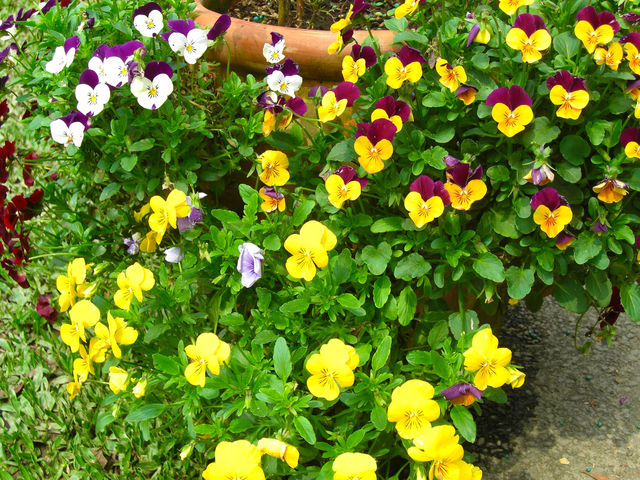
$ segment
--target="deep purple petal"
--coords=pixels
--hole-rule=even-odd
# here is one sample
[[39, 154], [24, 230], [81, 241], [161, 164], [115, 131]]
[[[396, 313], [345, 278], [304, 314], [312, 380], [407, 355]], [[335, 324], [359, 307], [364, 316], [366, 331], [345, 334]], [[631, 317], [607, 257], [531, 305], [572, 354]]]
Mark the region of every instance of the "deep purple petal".
[[556, 85], [560, 85], [568, 92], [570, 89], [573, 82], [573, 78], [570, 72], [566, 70], [560, 70], [552, 76], [548, 77], [546, 84], [549, 91]]
[[181, 19], [174, 20], [169, 20], [167, 23], [168, 27], [174, 32], [180, 33], [187, 36], [190, 31], [196, 28], [195, 24], [193, 19], [189, 19], [185, 20]]
[[640, 19], [640, 15], [634, 12], [627, 12], [622, 15], [622, 18], [626, 21], [632, 23], [638, 22]]
[[185, 232], [190, 230], [194, 228], [195, 224], [195, 222], [191, 221], [190, 217], [178, 217], [176, 220], [177, 227], [180, 232]]
[[218, 19], [208, 33], [206, 37], [210, 40], [216, 40], [219, 36], [223, 34], [227, 31], [231, 24], [231, 18], [227, 15], [223, 13]]
[[105, 56], [105, 51], [108, 47], [109, 48], [107, 44], [103, 43], [96, 48], [92, 55], [92, 57], [98, 57], [99, 59], [104, 60]]
[[357, 60], [361, 58], [365, 59], [365, 64], [367, 68], [371, 67], [377, 63], [377, 57], [373, 48], [369, 46], [362, 46], [355, 44], [352, 48], [351, 55], [354, 60]]
[[636, 242], [636, 246], [639, 250], [640, 248], [640, 235], [637, 235], [635, 239]]
[[0, 24], [0, 31], [8, 30], [14, 26], [14, 16], [10, 15], [7, 19]]
[[78, 84], [88, 84], [91, 88], [95, 88], [99, 83], [99, 77], [97, 73], [90, 69], [85, 69], [81, 74], [78, 80]]
[[522, 87], [516, 85], [510, 86], [509, 92], [510, 104], [508, 105], [511, 110], [515, 110], [518, 106], [525, 105], [532, 106], [532, 100]]
[[46, 14], [52, 8], [56, 5], [56, 0], [48, 0], [47, 2], [41, 9], [42, 14]]
[[399, 100], [394, 99], [391, 95], [380, 98], [376, 103], [375, 106], [376, 109], [381, 109], [385, 111], [389, 117], [397, 115], [401, 118], [402, 122], [406, 122], [411, 114], [411, 110], [409, 106], [406, 102]]
[[272, 39], [271, 45], [275, 47], [276, 44], [280, 41], [284, 39], [283, 35], [279, 34], [281, 33], [273, 32], [272, 32], [270, 33], [271, 37], [271, 41]]
[[631, 32], [624, 36], [620, 39], [620, 44], [623, 45], [626, 43], [632, 43], [639, 51], [640, 49], [640, 33], [635, 32]]
[[598, 17], [594, 7], [590, 5], [590, 6], [585, 7], [578, 12], [576, 17], [577, 21], [586, 21], [591, 24], [594, 29], [595, 29], [599, 26], [598, 21]]
[[327, 87], [321, 85], [317, 85], [312, 87], [311, 87], [308, 92], [308, 97], [310, 98], [319, 97], [323, 97], [325, 93], [329, 90]]
[[598, 25], [609, 25], [612, 27], [614, 35], [620, 30], [620, 26], [616, 19], [614, 13], [607, 11], [603, 11], [598, 13], [597, 17]]
[[434, 195], [434, 182], [429, 176], [425, 175], [421, 175], [410, 184], [410, 192], [417, 192], [421, 195], [422, 199], [426, 201]]
[[421, 65], [427, 62], [418, 49], [404, 45], [401, 49], [397, 54], [398, 58], [404, 66], [406, 66], [414, 62], [419, 62]]
[[593, 232], [598, 233], [603, 233], [608, 232], [608, 227], [598, 219], [595, 223], [593, 227]]
[[363, 0], [354, 0], [352, 12], [354, 16], [358, 14], [358, 13], [365, 12], [370, 8], [370, 4]]
[[446, 173], [451, 182], [457, 185], [461, 188], [464, 189], [468, 182], [470, 174], [470, 165], [466, 163], [458, 163], [452, 168], [448, 169]]
[[560, 196], [555, 188], [551, 187], [546, 187], [537, 192], [531, 197], [530, 204], [531, 207], [534, 212], [540, 205], [544, 205], [552, 211], [553, 211], [563, 205], [568, 205], [564, 197]]
[[396, 132], [396, 126], [389, 120], [382, 118], [376, 120], [372, 122], [367, 132], [367, 137], [372, 144], [372, 145], [376, 145], [380, 140], [385, 139], [392, 141]]
[[357, 126], [356, 130], [355, 135], [354, 135], [356, 139], [360, 137], [361, 136], [366, 136], [371, 124], [367, 123], [358, 123]]
[[301, 116], [305, 114], [307, 110], [307, 106], [304, 100], [300, 97], [293, 97], [286, 102], [286, 107], [293, 111], [296, 115]]
[[488, 96], [485, 103], [489, 106], [493, 106], [499, 103], [509, 106], [510, 103], [509, 98], [509, 89], [506, 87], [502, 87], [495, 90], [490, 94]]
[[639, 143], [640, 135], [640, 129], [636, 128], [628, 128], [623, 130], [620, 136], [620, 142], [623, 147], [627, 145], [629, 142], [634, 141]]
[[59, 118], [61, 120], [68, 126], [69, 126], [75, 122], [81, 122], [85, 127], [85, 132], [89, 127], [89, 118], [85, 115], [78, 111], [73, 111], [67, 115]]
[[340, 176], [344, 183], [346, 184], [353, 180], [357, 175], [357, 171], [352, 167], [348, 165], [343, 165], [336, 170], [333, 174]]
[[143, 15], [148, 16], [152, 11], [156, 10], [162, 13], [162, 8], [155, 2], [150, 2], [134, 10], [132, 14], [132, 19], [139, 15]]
[[457, 398], [469, 393], [471, 394], [479, 400], [482, 398], [483, 391], [478, 389], [474, 386], [466, 383], [459, 383], [441, 391], [440, 392], [445, 398], [450, 401]]
[[349, 28], [341, 34], [343, 41], [344, 44], [346, 44], [350, 42], [352, 40], [354, 32], [353, 28]]
[[170, 79], [173, 75], [173, 71], [169, 64], [165, 62], [161, 61], [154, 61], [147, 63], [144, 72], [144, 76], [150, 80], [153, 80], [157, 76], [161, 74], [166, 74]]
[[472, 27], [469, 34], [467, 39], [466, 46], [467, 48], [470, 47], [480, 30], [480, 25], [476, 23]]
[[337, 100], [347, 99], [347, 106], [351, 107], [356, 99], [358, 99], [360, 95], [360, 91], [358, 87], [353, 83], [344, 81], [339, 84], [332, 90], [335, 95]]
[[261, 189], [263, 194], [277, 200], [280, 200], [284, 198], [284, 195], [280, 193], [276, 192], [276, 190], [272, 187], [263, 187], [265, 188]]
[[78, 36], [75, 35], [65, 40], [64, 45], [64, 49], [66, 54], [67, 53], [73, 48], [77, 51], [78, 48], [80, 44], [80, 40]]
[[513, 28], [519, 28], [525, 32], [529, 37], [538, 30], [547, 30], [546, 26], [543, 20], [539, 15], [535, 15], [527, 13], [519, 14], [514, 23]]
[[280, 69], [285, 77], [289, 76], [296, 75], [299, 73], [299, 65], [290, 58], [288, 58], [281, 64], [282, 68]]
[[445, 188], [443, 182], [438, 180], [434, 184], [434, 188], [433, 190], [435, 195], [439, 196], [442, 200], [445, 207], [446, 206], [450, 204], [450, 197], [448, 192]]

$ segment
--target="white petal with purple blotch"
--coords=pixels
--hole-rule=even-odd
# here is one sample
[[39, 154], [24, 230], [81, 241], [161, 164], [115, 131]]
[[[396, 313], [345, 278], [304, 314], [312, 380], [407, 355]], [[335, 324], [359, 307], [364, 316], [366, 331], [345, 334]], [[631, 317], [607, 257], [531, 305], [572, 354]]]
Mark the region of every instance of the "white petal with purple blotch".
[[133, 79], [131, 85], [131, 93], [137, 98], [138, 102], [143, 108], [150, 109], [157, 109], [164, 103], [173, 90], [173, 85], [170, 78], [165, 74], [161, 74], [156, 76], [153, 80], [143, 77], [138, 76]]
[[129, 72], [126, 64], [120, 57], [115, 56], [104, 59], [103, 66], [105, 73], [105, 79], [107, 84], [114, 87], [118, 87], [128, 82]]
[[45, 70], [50, 73], [56, 74], [62, 71], [67, 65], [67, 56], [65, 53], [64, 47], [58, 46], [55, 50], [52, 58], [45, 66]]
[[265, 43], [263, 47], [263, 54], [265, 58], [268, 62], [273, 64], [278, 63], [285, 58], [283, 52], [285, 46], [284, 39], [277, 42], [275, 46], [269, 43]]
[[295, 93], [300, 87], [303, 79], [298, 75], [293, 75], [285, 76], [280, 70], [274, 70], [267, 78], [267, 82], [270, 89], [276, 92], [293, 97], [295, 97]]
[[75, 122], [68, 126], [66, 124], [63, 120], [57, 119], [50, 124], [51, 140], [66, 146], [72, 143], [77, 147], [80, 147], [83, 139], [85, 127], [81, 122]]
[[75, 95], [78, 103], [77, 108], [80, 112], [86, 115], [90, 114], [94, 116], [101, 112], [108, 101], [110, 97], [110, 91], [108, 86], [104, 83], [100, 83], [94, 88], [86, 84], [78, 84], [75, 90]]
[[152, 37], [158, 34], [162, 29], [164, 25], [163, 22], [163, 17], [161, 12], [157, 10], [152, 10], [148, 16], [141, 14], [136, 16], [133, 20], [134, 26], [140, 33], [142, 35], [146, 37]]
[[97, 57], [92, 57], [88, 63], [88, 68], [92, 70], [97, 73], [100, 83], [106, 83], [106, 73], [104, 69], [104, 65], [103, 60]]

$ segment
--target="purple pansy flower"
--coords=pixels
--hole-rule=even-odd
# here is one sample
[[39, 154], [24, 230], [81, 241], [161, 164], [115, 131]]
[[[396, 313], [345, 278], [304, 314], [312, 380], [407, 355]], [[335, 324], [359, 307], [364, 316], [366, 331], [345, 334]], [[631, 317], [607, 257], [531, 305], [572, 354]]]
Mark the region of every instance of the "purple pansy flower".
[[185, 62], [189, 64], [194, 64], [203, 55], [207, 48], [208, 44], [207, 32], [197, 27], [193, 19], [186, 19], [168, 20], [168, 26], [172, 31], [160, 34], [161, 37], [168, 42], [171, 49], [179, 55], [184, 57]]
[[[144, 48], [144, 44], [139, 41], [130, 41], [123, 44], [105, 48], [101, 53], [104, 55], [103, 66], [105, 77], [105, 82], [112, 87], [118, 87], [129, 82], [129, 63], [133, 61], [134, 52], [140, 48]], [[89, 67], [95, 71], [90, 62]]]
[[89, 127], [89, 118], [81, 112], [75, 111], [67, 115], [59, 118], [50, 123], [50, 129], [51, 137], [54, 142], [62, 144], [66, 146], [72, 143], [77, 147], [80, 147], [83, 139], [84, 133]]
[[123, 244], [128, 247], [126, 252], [130, 255], [136, 255], [139, 251], [139, 245], [142, 239], [142, 234], [136, 233], [132, 235], [132, 237], [123, 239]]
[[553, 182], [555, 177], [553, 173], [549, 167], [545, 163], [539, 167], [535, 168], [532, 168], [524, 178], [527, 181], [536, 185], [542, 186], [547, 184]]
[[358, 123], [355, 135], [356, 140], [361, 136], [365, 136], [368, 138], [372, 145], [376, 145], [380, 141], [384, 139], [392, 142], [396, 132], [396, 126], [389, 120], [381, 118], [373, 121], [372, 123]]
[[286, 103], [286, 107], [290, 109], [293, 113], [299, 116], [303, 116], [307, 110], [307, 106], [305, 102], [302, 98], [298, 97], [291, 97]]
[[267, 84], [272, 91], [293, 97], [295, 97], [295, 93], [300, 87], [302, 83], [302, 77], [298, 73], [298, 66], [292, 59], [288, 59], [281, 64], [273, 65], [267, 68], [266, 70], [268, 74], [267, 79]]
[[546, 83], [548, 90], [552, 90], [555, 85], [559, 85], [563, 87], [567, 92], [571, 92], [579, 90], [586, 90], [585, 79], [581, 77], [571, 75], [571, 73], [566, 70], [561, 70], [552, 76], [548, 78]]
[[262, 276], [262, 263], [264, 260], [263, 252], [258, 246], [252, 243], [247, 242], [237, 246], [240, 253], [237, 265], [237, 270], [241, 275], [241, 283], [245, 288], [249, 288], [255, 284]]
[[90, 69], [85, 69], [79, 77], [78, 84], [75, 89], [75, 95], [77, 102], [77, 109], [84, 114], [94, 116], [101, 112], [108, 101], [110, 97], [110, 88], [104, 83], [100, 83], [98, 74], [94, 71]]
[[418, 49], [404, 45], [396, 55], [404, 67], [405, 67], [414, 62], [418, 62], [421, 66], [427, 61], [422, 55]]
[[369, 46], [363, 46], [356, 44], [352, 46], [351, 52], [351, 56], [355, 62], [356, 61], [361, 58], [365, 60], [365, 66], [368, 68], [376, 64], [377, 62], [377, 57], [373, 48]]
[[1, 51], [0, 52], [0, 62], [1, 64], [4, 60], [9, 54], [11, 50], [15, 50], [18, 51], [18, 47], [16, 43], [11, 43], [10, 45]]
[[216, 21], [212, 27], [207, 34], [207, 39], [213, 41], [214, 41], [228, 30], [231, 24], [231, 18], [227, 14], [222, 14]]
[[448, 401], [455, 405], [463, 405], [467, 406], [482, 398], [483, 391], [468, 383], [459, 383], [441, 391], [440, 392]]
[[80, 44], [80, 40], [78, 36], [72, 36], [65, 40], [64, 44], [55, 48], [53, 57], [45, 66], [45, 70], [50, 73], [55, 74], [59, 73], [65, 68], [71, 65], [74, 59], [77, 50]]
[[605, 327], [605, 324], [614, 325], [616, 322], [620, 314], [626, 311], [621, 303], [620, 290], [617, 286], [612, 286], [612, 293], [610, 301], [608, 305], [599, 316], [598, 319], [601, 323], [600, 324], [601, 329]]
[[147, 63], [144, 72], [144, 76], [135, 76], [131, 83], [131, 92], [137, 98], [138, 102], [143, 108], [150, 109], [157, 109], [166, 101], [168, 97], [173, 91], [173, 85], [171, 78], [173, 75], [173, 71], [167, 62], [157, 61]]
[[444, 206], [450, 205], [450, 198], [449, 194], [441, 181], [433, 181], [428, 175], [421, 175], [410, 184], [410, 192], [418, 192], [425, 202], [430, 198], [434, 196], [440, 196]]
[[602, 222], [601, 222], [599, 218], [595, 223], [592, 229], [593, 231], [594, 232], [599, 234], [608, 232], [608, 228], [606, 224]]
[[360, 13], [361, 13], [367, 12], [371, 5], [364, 0], [354, 0], [353, 4], [352, 5], [352, 15], [354, 16]]
[[155, 37], [162, 29], [164, 25], [163, 22], [162, 8], [155, 2], [150, 2], [134, 10], [132, 16], [134, 27], [145, 37]]
[[51, 296], [47, 295], [47, 296], [42, 295], [38, 297], [36, 308], [36, 312], [45, 319], [50, 322], [55, 322], [58, 316], [58, 312], [51, 306], [50, 302]]
[[561, 250], [566, 250], [573, 242], [576, 238], [575, 236], [565, 233], [560, 233], [557, 237], [555, 244], [556, 247]]
[[278, 63], [284, 59], [285, 57], [283, 52], [285, 48], [285, 44], [284, 37], [280, 34], [275, 32], [271, 32], [271, 36], [272, 40], [271, 43], [265, 43], [263, 47], [263, 55], [268, 63], [274, 64]]
[[351, 181], [355, 181], [359, 182], [362, 188], [366, 187], [369, 182], [369, 179], [360, 177], [357, 174], [356, 169], [348, 165], [344, 165], [335, 170], [334, 174], [341, 177], [345, 185]]
[[351, 107], [356, 99], [360, 98], [360, 90], [353, 82], [342, 82], [332, 89], [337, 101], [345, 99], [347, 100], [347, 107]]
[[628, 22], [633, 23], [640, 21], [640, 15], [634, 12], [627, 12], [622, 15], [623, 19]]
[[518, 106], [525, 105], [531, 106], [533, 102], [523, 88], [517, 85], [514, 85], [508, 88], [506, 87], [499, 88], [493, 91], [487, 98], [485, 103], [489, 106], [493, 106], [499, 103], [506, 105], [511, 111], [515, 110]]

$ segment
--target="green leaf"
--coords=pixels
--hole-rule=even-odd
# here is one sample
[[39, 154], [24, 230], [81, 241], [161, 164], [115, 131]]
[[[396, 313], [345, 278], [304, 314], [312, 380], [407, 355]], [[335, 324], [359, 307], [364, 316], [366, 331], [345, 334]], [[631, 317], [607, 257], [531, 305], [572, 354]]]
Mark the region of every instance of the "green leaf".
[[386, 303], [390, 294], [391, 290], [391, 280], [387, 276], [383, 276], [376, 279], [373, 289], [373, 297], [376, 308], [382, 308]]
[[380, 343], [377, 348], [372, 358], [371, 369], [371, 373], [374, 374], [381, 368], [384, 366], [389, 356], [391, 348], [392, 340], [390, 336], [386, 335]]
[[131, 172], [137, 163], [138, 159], [137, 155], [133, 154], [135, 155], [126, 155], [121, 157], [120, 160], [120, 164], [124, 171]]
[[436, 146], [422, 152], [421, 156], [429, 166], [439, 170], [443, 170], [447, 168], [443, 158], [449, 153], [445, 149], [439, 146]]
[[154, 139], [150, 138], [148, 138], [135, 142], [130, 145], [128, 149], [131, 152], [138, 152], [150, 150], [154, 145]]
[[512, 265], [506, 272], [507, 287], [508, 295], [512, 298], [519, 300], [524, 298], [530, 291], [534, 282], [534, 273], [533, 269], [523, 269]]
[[632, 321], [636, 322], [640, 321], [640, 287], [636, 284], [631, 285], [625, 284], [620, 287], [620, 292], [621, 302], [625, 310], [625, 311]]
[[495, 165], [488, 168], [486, 172], [487, 175], [490, 179], [498, 181], [505, 181], [509, 180], [510, 176], [509, 170], [506, 166], [502, 165]]
[[447, 361], [445, 360], [443, 356], [439, 354], [436, 350], [431, 350], [431, 358], [435, 373], [442, 379], [447, 379], [451, 374], [451, 368]]
[[337, 299], [338, 303], [342, 306], [349, 309], [355, 309], [361, 307], [361, 302], [353, 294], [345, 293], [338, 296]]
[[563, 162], [558, 165], [557, 171], [560, 176], [566, 181], [570, 183], [577, 183], [582, 177], [582, 172], [580, 167], [571, 164], [567, 162]]
[[284, 381], [286, 381], [291, 373], [292, 368], [290, 351], [287, 346], [286, 341], [283, 337], [279, 337], [276, 341], [274, 347], [273, 360], [274, 358], [274, 368], [277, 375]]
[[534, 121], [526, 128], [523, 140], [526, 144], [533, 143], [537, 145], [544, 145], [549, 143], [556, 139], [560, 134], [560, 128], [553, 123], [546, 117], [536, 117]]
[[355, 161], [357, 158], [354, 147], [355, 142], [355, 138], [349, 138], [351, 139], [344, 140], [338, 143], [333, 147], [329, 153], [326, 158], [326, 162], [333, 162], [342, 164], [343, 163], [351, 161]]
[[404, 219], [400, 217], [387, 217], [378, 220], [372, 224], [371, 229], [371, 233], [382, 233], [394, 231], [400, 231], [404, 230], [403, 225]]
[[505, 278], [504, 266], [499, 258], [491, 253], [487, 252], [482, 254], [476, 259], [474, 261], [473, 268], [476, 273], [482, 277], [493, 281], [499, 283], [503, 282]]
[[164, 404], [147, 404], [131, 412], [125, 417], [125, 421], [133, 423], [148, 420], [156, 417], [162, 413], [168, 406]]
[[99, 199], [101, 202], [108, 199], [109, 198], [114, 195], [119, 191], [121, 187], [121, 183], [115, 183], [115, 182], [107, 185], [102, 191], [100, 195]]
[[97, 434], [103, 432], [107, 425], [113, 422], [115, 419], [110, 411], [103, 411], [99, 413], [95, 422], [95, 430]]
[[382, 406], [376, 405], [371, 412], [370, 417], [371, 421], [374, 426], [378, 431], [382, 431], [386, 428], [387, 424], [387, 415], [386, 411]]
[[588, 142], [578, 135], [566, 135], [560, 143], [559, 148], [562, 155], [566, 160], [575, 165], [581, 165], [590, 152], [591, 148]]
[[606, 273], [599, 270], [591, 269], [586, 279], [586, 289], [590, 296], [595, 299], [599, 306], [606, 307], [610, 301], [612, 293], [612, 285]]
[[291, 313], [301, 313], [306, 312], [309, 306], [309, 301], [304, 298], [298, 298], [285, 303], [280, 306], [279, 311], [286, 314]]
[[428, 108], [439, 107], [446, 105], [446, 97], [442, 92], [434, 91], [425, 96], [422, 101], [423, 106]]
[[259, 195], [257, 191], [249, 185], [243, 184], [239, 184], [238, 189], [240, 196], [242, 199], [244, 204], [248, 205]]
[[489, 66], [489, 64], [490, 60], [488, 55], [484, 53], [479, 53], [474, 55], [471, 59], [472, 63], [476, 66], [475, 67], [481, 70], [486, 70]]
[[298, 206], [295, 210], [293, 214], [292, 220], [294, 226], [298, 226], [302, 224], [306, 220], [308, 216], [311, 212], [316, 204], [314, 200], [303, 200]]
[[381, 242], [377, 248], [370, 245], [365, 246], [359, 259], [366, 264], [370, 273], [374, 275], [381, 275], [385, 270], [387, 265], [391, 258], [392, 252], [391, 248], [387, 242]]
[[263, 241], [263, 245], [266, 250], [270, 250], [275, 251], [279, 250], [281, 247], [281, 242], [279, 237], [275, 234], [271, 234]]
[[308, 419], [302, 416], [297, 416], [294, 420], [294, 426], [298, 432], [307, 443], [314, 445], [316, 442], [316, 436], [312, 426]]
[[446, 320], [439, 320], [430, 330], [428, 336], [428, 342], [432, 349], [437, 349], [441, 348], [445, 340], [449, 336], [449, 331], [448, 324]]
[[414, 317], [417, 307], [417, 297], [413, 289], [409, 286], [406, 286], [401, 292], [398, 298], [398, 320], [401, 325], [408, 325]]
[[492, 210], [490, 213], [491, 225], [496, 233], [502, 236], [514, 239], [520, 239], [520, 234], [516, 228], [516, 214], [512, 208], [505, 210]]
[[411, 254], [401, 259], [396, 266], [394, 270], [394, 275], [396, 278], [408, 281], [414, 278], [422, 277], [430, 271], [431, 267], [429, 263], [425, 260], [423, 256], [417, 253], [411, 253]]
[[210, 212], [211, 215], [218, 220], [224, 225], [225, 224], [239, 222], [240, 220], [239, 216], [234, 212], [229, 210], [223, 209], [212, 209]]
[[397, 19], [398, 18], [391, 18], [384, 20], [384, 24], [387, 29], [398, 32], [402, 32], [406, 30], [408, 26], [408, 21], [405, 17]]
[[585, 128], [590, 141], [593, 146], [597, 146], [601, 144], [605, 137], [606, 132], [611, 129], [611, 125], [609, 121], [597, 119], [592, 121], [587, 124]]
[[582, 313], [586, 312], [589, 306], [589, 301], [584, 289], [580, 283], [571, 277], [566, 277], [564, 278], [556, 279], [554, 287], [553, 295], [560, 306], [576, 313]]
[[226, 326], [239, 326], [245, 324], [245, 318], [239, 313], [237, 312], [225, 313], [219, 320], [219, 323]]
[[461, 436], [469, 442], [474, 442], [476, 437], [476, 425], [472, 415], [467, 408], [461, 405], [454, 405], [450, 412], [451, 418], [456, 429], [460, 432]]
[[448, 320], [449, 329], [456, 340], [460, 338], [463, 332], [467, 332], [475, 330], [479, 324], [479, 320], [475, 311], [471, 310], [464, 310], [464, 319], [460, 312], [455, 312], [449, 315]]
[[553, 40], [553, 46], [555, 50], [567, 60], [571, 60], [575, 58], [578, 54], [580, 50], [580, 40], [577, 39], [572, 31], [567, 31], [555, 36]]
[[602, 249], [602, 243], [599, 237], [594, 233], [590, 231], [582, 231], [579, 235], [574, 244], [574, 258], [576, 263], [580, 265], [584, 264], [589, 260], [597, 256]]
[[177, 375], [181, 374], [181, 367], [179, 363], [171, 357], [157, 353], [152, 355], [153, 363], [156, 369], [161, 371], [170, 375]]
[[483, 394], [483, 400], [488, 400], [499, 404], [503, 404], [507, 402], [508, 398], [505, 392], [500, 388], [487, 387]]

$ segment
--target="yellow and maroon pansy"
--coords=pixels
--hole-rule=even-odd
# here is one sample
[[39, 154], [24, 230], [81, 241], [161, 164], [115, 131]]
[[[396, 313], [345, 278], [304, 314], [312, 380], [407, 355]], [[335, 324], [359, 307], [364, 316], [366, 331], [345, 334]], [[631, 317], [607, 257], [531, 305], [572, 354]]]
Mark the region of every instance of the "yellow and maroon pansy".
[[463, 66], [453, 66], [446, 60], [440, 57], [436, 62], [436, 72], [440, 75], [439, 82], [447, 88], [453, 93], [458, 89], [459, 85], [467, 81], [467, 76]]
[[261, 209], [265, 212], [270, 213], [278, 210], [281, 212], [285, 210], [286, 206], [284, 195], [275, 191], [274, 187], [262, 187], [259, 191], [259, 195], [263, 202], [261, 205]]
[[627, 184], [616, 179], [606, 177], [593, 187], [593, 191], [598, 194], [598, 199], [606, 203], [616, 203], [621, 201], [628, 193], [626, 189]]
[[634, 108], [634, 117], [638, 119], [640, 116], [640, 76], [636, 75], [637, 79], [633, 81], [630, 81], [627, 87], [627, 91], [632, 99], [636, 102]]
[[360, 195], [362, 190], [368, 183], [368, 179], [360, 178], [357, 174], [356, 170], [352, 167], [347, 165], [343, 165], [325, 180], [325, 187], [328, 193], [329, 202], [336, 208], [340, 209], [345, 200], [356, 200]]
[[268, 186], [280, 186], [284, 185], [288, 182], [290, 175], [288, 171], [289, 163], [287, 155], [281, 151], [267, 150], [258, 157], [258, 160], [261, 164], [262, 172], [259, 176], [261, 181]]
[[472, 43], [486, 44], [490, 41], [491, 33], [489, 29], [480, 25], [477, 23], [472, 26], [467, 39], [466, 48], [470, 47]]
[[372, 122], [378, 119], [382, 118], [390, 120], [396, 128], [396, 133], [401, 131], [404, 122], [408, 121], [411, 115], [411, 109], [407, 103], [401, 100], [396, 100], [393, 96], [389, 95], [381, 98], [376, 102], [374, 111], [372, 112], [371, 117]]
[[502, 133], [508, 137], [512, 137], [523, 130], [533, 119], [533, 113], [531, 108], [532, 100], [524, 90], [519, 85], [515, 85], [509, 88], [503, 87], [495, 90], [486, 98], [486, 104], [492, 107], [492, 117], [498, 124], [498, 128]]
[[615, 18], [614, 14], [608, 11], [603, 11], [598, 14], [593, 6], [588, 6], [577, 12], [577, 23], [574, 29], [575, 36], [582, 42], [589, 53], [592, 54], [598, 45], [605, 45], [612, 41], [614, 36], [618, 31], [620, 27]]
[[516, 13], [517, 9], [522, 6], [531, 5], [535, 0], [499, 0], [499, 8], [505, 13], [510, 16]]
[[417, 82], [422, 76], [422, 66], [426, 61], [418, 49], [404, 45], [396, 55], [389, 58], [385, 63], [384, 70], [387, 75], [386, 84], [391, 88], [396, 89], [400, 88], [405, 81], [412, 83]]
[[481, 400], [482, 396], [484, 392], [472, 385], [467, 383], [458, 383], [448, 388], [440, 391], [444, 398], [455, 405], [461, 405], [468, 406], [472, 404], [477, 400]]
[[350, 42], [353, 38], [353, 34], [354, 32], [353, 28], [349, 28], [345, 30], [337, 32], [335, 41], [330, 44], [328, 48], [328, 54], [332, 54], [340, 52], [346, 44]]
[[624, 147], [625, 153], [629, 158], [640, 158], [640, 129], [636, 128], [628, 128], [623, 130], [620, 136], [620, 144]]
[[345, 81], [356, 83], [359, 78], [364, 74], [367, 68], [369, 68], [377, 63], [377, 58], [374, 49], [369, 46], [363, 46], [356, 44], [352, 46], [351, 54], [344, 57], [342, 63], [342, 74]]
[[620, 43], [624, 45], [624, 47], [629, 63], [629, 68], [636, 74], [640, 74], [640, 33], [634, 32], [628, 34], [621, 38]]
[[478, 90], [475, 86], [463, 83], [459, 87], [455, 93], [456, 98], [460, 99], [465, 105], [469, 105], [474, 102], [477, 94]]
[[395, 18], [399, 19], [411, 14], [415, 12], [418, 8], [421, 3], [424, 3], [425, 0], [404, 0], [406, 1], [395, 8], [394, 14]]
[[530, 201], [530, 206], [534, 212], [533, 219], [536, 224], [540, 225], [541, 230], [546, 233], [548, 237], [555, 238], [572, 219], [572, 212], [565, 198], [558, 194], [557, 190], [551, 187], [546, 187], [533, 195]]
[[517, 17], [512, 28], [511, 28], [506, 37], [506, 42], [509, 47], [522, 53], [522, 61], [525, 63], [534, 63], [542, 58], [542, 52], [548, 49], [551, 45], [552, 40], [550, 35], [543, 20], [540, 16], [527, 13], [523, 13]]
[[421, 228], [426, 224], [432, 221], [436, 218], [442, 215], [445, 206], [450, 203], [450, 196], [441, 181], [434, 182], [431, 178], [425, 175], [420, 175], [410, 186], [410, 192], [405, 198], [404, 205], [410, 216], [417, 228]]
[[550, 99], [552, 103], [560, 106], [556, 111], [556, 117], [577, 120], [589, 101], [589, 95], [586, 89], [584, 78], [573, 76], [566, 70], [562, 70], [547, 79], [547, 87], [550, 91]]
[[562, 234], [559, 234], [556, 240], [555, 245], [557, 248], [564, 251], [565, 250], [573, 243], [576, 238], [575, 236], [568, 234], [564, 233], [560, 233]]
[[453, 167], [448, 169], [446, 174], [448, 182], [443, 185], [449, 194], [452, 207], [459, 210], [469, 210], [473, 203], [481, 199], [486, 195], [487, 189], [486, 185], [481, 179], [484, 171], [480, 165], [472, 171], [469, 164], [459, 162]]
[[356, 140], [354, 146], [355, 151], [358, 155], [358, 161], [368, 174], [377, 173], [383, 169], [386, 161], [392, 156], [393, 152], [392, 140], [396, 132], [396, 126], [389, 120], [381, 118], [374, 121], [370, 124], [360, 123], [356, 132]]
[[342, 82], [333, 89], [326, 92], [322, 97], [321, 105], [318, 108], [318, 116], [320, 121], [324, 123], [334, 120], [338, 116], [342, 115], [347, 107], [351, 107], [356, 99], [360, 97], [360, 90], [353, 82]]
[[624, 52], [621, 44], [617, 42], [613, 42], [608, 46], [601, 46], [597, 47], [594, 53], [594, 60], [599, 65], [605, 64], [614, 71], [617, 71], [620, 64], [624, 56]]

